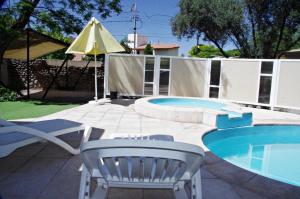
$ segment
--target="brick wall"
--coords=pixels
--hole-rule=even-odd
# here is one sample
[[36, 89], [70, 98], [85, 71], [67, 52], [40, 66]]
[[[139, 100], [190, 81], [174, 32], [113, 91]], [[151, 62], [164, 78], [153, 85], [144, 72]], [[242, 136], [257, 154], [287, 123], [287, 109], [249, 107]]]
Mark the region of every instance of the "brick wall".
[[[61, 60], [36, 60], [31, 62], [30, 63], [30, 70], [29, 74], [30, 80], [30, 88], [39, 88], [46, 89], [59, 69], [63, 61]], [[52, 88], [62, 90], [72, 90], [80, 75], [82, 70], [86, 65], [88, 61], [68, 61], [59, 74]], [[17, 90], [21, 90], [26, 88], [27, 82], [27, 67], [26, 62], [22, 62], [15, 60], [7, 60], [7, 83], [9, 87]], [[91, 61], [88, 67], [82, 75], [75, 89], [75, 90], [88, 91], [94, 91], [94, 63], [95, 62]], [[98, 85], [99, 89], [103, 88], [103, 79], [104, 75], [103, 66], [98, 69]], [[97, 62], [98, 67], [102, 62]]]

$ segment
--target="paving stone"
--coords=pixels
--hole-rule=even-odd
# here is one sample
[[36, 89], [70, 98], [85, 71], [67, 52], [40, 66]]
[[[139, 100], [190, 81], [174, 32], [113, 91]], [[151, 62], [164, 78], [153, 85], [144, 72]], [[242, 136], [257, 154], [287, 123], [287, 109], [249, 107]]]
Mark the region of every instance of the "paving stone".
[[204, 168], [205, 168], [211, 173], [217, 177], [231, 183], [236, 184], [241, 184], [246, 182], [255, 176], [257, 174], [248, 171], [246, 170], [233, 165], [225, 161], [221, 161], [214, 164], [205, 165]]
[[300, 199], [300, 187], [296, 186], [295, 185], [292, 189], [292, 191], [288, 191], [286, 194], [286, 198], [291, 199], [295, 198]]
[[176, 198], [174, 196], [174, 192], [171, 190], [152, 189], [143, 189], [143, 199], [151, 199], [155, 198], [164, 199], [172, 199]]
[[[25, 196], [11, 195], [5, 195], [5, 198], [3, 199], [37, 199], [37, 197], [31, 196]], [[1, 194], [0, 197], [2, 197]]]
[[133, 128], [125, 128], [119, 127], [118, 129], [117, 127], [116, 133], [129, 134], [141, 134], [141, 129], [139, 127]]
[[143, 199], [143, 190], [141, 189], [130, 189], [114, 188], [110, 188], [108, 194], [108, 199], [139, 199]]
[[57, 175], [69, 176], [76, 175], [81, 175], [82, 165], [82, 160], [80, 156], [78, 155], [76, 156], [74, 156], [67, 160], [67, 161], [59, 171], [58, 171]]
[[28, 161], [20, 168], [15, 171], [13, 175], [16, 174], [20, 174], [28, 176], [49, 175], [54, 175], [58, 170], [62, 168], [62, 167], [67, 161], [67, 159], [63, 159], [45, 158], [33, 158]]
[[65, 150], [61, 147], [52, 143], [49, 143], [49, 145], [39, 152], [36, 156], [39, 158], [68, 158], [72, 156], [69, 152]]
[[42, 142], [39, 142], [32, 144], [19, 148], [11, 154], [8, 156], [21, 157], [31, 157], [35, 155], [43, 149], [48, 145], [48, 142], [44, 141], [40, 141]]
[[300, 194], [299, 196], [300, 191], [295, 191], [294, 186], [264, 177], [259, 175], [256, 175], [256, 176], [247, 182], [242, 185], [245, 189], [246, 188], [251, 191], [259, 194], [269, 198], [282, 198], [280, 199], [289, 198], [300, 198]]
[[0, 182], [0, 195], [5, 199], [9, 199], [9, 195], [10, 196], [25, 198], [37, 198], [37, 197], [45, 188], [50, 181], [53, 176], [53, 174], [49, 174], [45, 175], [41, 174], [32, 175], [25, 173], [21, 173], [23, 174], [13, 174], [8, 178], [3, 181]]
[[206, 199], [241, 199], [241, 198], [235, 191], [231, 186], [230, 184], [224, 181], [217, 179], [203, 179], [202, 182], [202, 190], [203, 198]]
[[248, 190], [238, 186], [234, 186], [234, 190], [240, 195], [242, 199], [268, 199], [270, 198], [264, 197], [262, 196], [257, 194], [257, 193], [252, 192]]
[[201, 169], [201, 178], [204, 179], [204, 178], [207, 179], [214, 179], [218, 178], [215, 176], [206, 169], [203, 167]]
[[16, 170], [24, 165], [27, 160], [28, 162], [29, 157], [22, 157], [6, 156], [8, 157], [0, 158], [0, 181], [1, 181], [6, 178]]
[[60, 170], [56, 173], [47, 186], [42, 192], [39, 196], [39, 198], [44, 199], [54, 199], [59, 198], [62, 196], [67, 199], [76, 198], [78, 197], [80, 179], [81, 175], [82, 163], [80, 156], [73, 156], [66, 162]]

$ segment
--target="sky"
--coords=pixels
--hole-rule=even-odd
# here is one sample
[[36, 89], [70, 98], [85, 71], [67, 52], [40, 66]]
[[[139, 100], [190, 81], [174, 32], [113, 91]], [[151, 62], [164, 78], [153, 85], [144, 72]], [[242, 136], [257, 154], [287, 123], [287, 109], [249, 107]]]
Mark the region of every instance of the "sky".
[[[189, 39], [183, 38], [180, 40], [173, 35], [172, 32], [170, 22], [171, 18], [175, 16], [179, 12], [179, 8], [178, 6], [179, 0], [121, 0], [122, 12], [118, 15], [114, 13], [106, 19], [102, 19], [95, 11], [94, 16], [101, 21], [105, 27], [109, 30], [116, 39], [120, 41], [121, 39], [126, 38], [129, 33], [133, 33], [133, 25], [131, 9], [132, 5], [136, 2], [137, 11], [139, 19], [137, 23], [137, 34], [141, 34], [148, 37], [148, 41], [152, 43], [174, 43], [180, 45], [179, 51], [179, 55], [183, 54], [188, 57], [188, 52], [192, 46], [196, 45], [196, 38]], [[225, 47], [226, 50], [235, 48], [230, 44]], [[211, 44], [213, 43], [201, 40], [200, 39], [200, 43], [205, 44]], [[14, 3], [14, 0], [10, 1]]]
[[[189, 40], [185, 39], [179, 40], [174, 36], [173, 36], [170, 24], [170, 19], [177, 14], [179, 10], [178, 5], [179, 0], [121, 0], [121, 3], [123, 11], [121, 14], [117, 15], [115, 14], [105, 20], [101, 19], [100, 16], [95, 15], [114, 36], [119, 40], [120, 40], [126, 37], [127, 39], [127, 34], [133, 33], [133, 29], [132, 14], [130, 11], [134, 2], [137, 6], [138, 15], [140, 19], [137, 24], [137, 33], [147, 36], [149, 41], [156, 44], [159, 40], [160, 43], [174, 43], [179, 44], [179, 55], [183, 54], [187, 56], [189, 51], [192, 46], [196, 45], [196, 39], [194, 38]], [[203, 43], [208, 43], [206, 42], [200, 42]]]

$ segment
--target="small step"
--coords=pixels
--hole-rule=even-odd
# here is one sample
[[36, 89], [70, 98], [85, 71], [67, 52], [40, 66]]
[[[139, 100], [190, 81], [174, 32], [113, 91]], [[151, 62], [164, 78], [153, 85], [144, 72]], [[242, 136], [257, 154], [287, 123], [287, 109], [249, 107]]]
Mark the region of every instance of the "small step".
[[238, 127], [247, 126], [251, 126], [252, 124], [253, 119], [252, 118], [252, 113], [242, 113], [240, 117], [234, 116], [235, 117], [230, 117], [230, 114], [219, 115], [217, 116], [216, 127], [219, 129], [224, 129]]
[[223, 111], [228, 114], [229, 118], [241, 118], [243, 114], [242, 114], [240, 109], [238, 109], [230, 107], [225, 107], [221, 109]]

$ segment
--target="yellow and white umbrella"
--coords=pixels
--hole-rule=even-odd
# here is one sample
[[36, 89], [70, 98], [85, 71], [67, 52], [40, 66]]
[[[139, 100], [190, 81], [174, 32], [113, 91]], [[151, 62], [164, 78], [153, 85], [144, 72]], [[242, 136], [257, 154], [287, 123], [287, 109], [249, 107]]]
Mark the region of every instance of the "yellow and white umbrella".
[[94, 17], [91, 18], [91, 19], [85, 27], [73, 42], [68, 49], [67, 48], [66, 54], [79, 54], [94, 55], [95, 61], [95, 100], [97, 101], [98, 99], [97, 88], [97, 74], [96, 59], [96, 55], [108, 53], [125, 51], [124, 49], [103, 25]]

